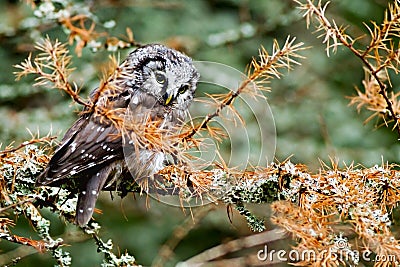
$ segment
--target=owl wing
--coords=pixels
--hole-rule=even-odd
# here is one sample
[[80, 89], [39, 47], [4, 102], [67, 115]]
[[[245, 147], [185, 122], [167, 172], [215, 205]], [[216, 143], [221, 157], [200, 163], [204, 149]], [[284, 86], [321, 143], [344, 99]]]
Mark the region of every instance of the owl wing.
[[[105, 123], [100, 120], [92, 113], [88, 113], [81, 116], [66, 133], [63, 138], [60, 145], [55, 152], [44, 171], [38, 178], [36, 182], [37, 186], [50, 184], [70, 176], [82, 173], [82, 174], [94, 169], [99, 170], [104, 164], [123, 158], [122, 138], [117, 128], [114, 127], [112, 123]], [[105, 103], [113, 104], [108, 108], [121, 109], [127, 108], [132, 93], [130, 88], [127, 88], [118, 95], [105, 93], [99, 98], [106, 99]], [[92, 99], [99, 89], [98, 87], [91, 92], [90, 97]]]
[[123, 157], [122, 138], [117, 129], [111, 124], [101, 124], [92, 118], [92, 115], [86, 115], [78, 119], [74, 124], [66, 133], [60, 145], [52, 157], [43, 173], [37, 178], [37, 185], [47, 185], [72, 175], [88, 172], [96, 167], [100, 167], [106, 163]]

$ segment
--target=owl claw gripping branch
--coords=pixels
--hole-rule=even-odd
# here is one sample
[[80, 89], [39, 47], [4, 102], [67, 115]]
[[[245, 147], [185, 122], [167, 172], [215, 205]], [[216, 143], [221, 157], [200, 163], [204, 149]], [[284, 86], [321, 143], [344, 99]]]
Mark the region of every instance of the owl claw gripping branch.
[[[166, 155], [164, 151], [150, 149], [143, 146], [140, 138], [133, 138], [128, 129], [119, 126], [123, 122], [132, 121], [143, 124], [149, 123], [149, 119], [160, 121], [156, 125], [166, 131], [176, 129], [185, 119], [189, 106], [193, 99], [199, 77], [199, 74], [193, 65], [191, 59], [179, 52], [161, 45], [154, 44], [141, 47], [130, 53], [126, 60], [118, 68], [121, 74], [108, 80], [109, 87], [95, 89], [90, 96], [93, 104], [93, 108], [86, 108], [79, 118], [66, 133], [43, 173], [38, 178], [37, 185], [57, 185], [62, 184], [68, 179], [73, 179], [79, 188], [78, 202], [76, 209], [76, 223], [81, 226], [86, 225], [92, 216], [99, 193], [103, 188], [122, 179], [132, 179], [132, 183], [136, 180], [151, 176], [163, 168]], [[128, 144], [138, 148], [133, 150], [126, 149]]]

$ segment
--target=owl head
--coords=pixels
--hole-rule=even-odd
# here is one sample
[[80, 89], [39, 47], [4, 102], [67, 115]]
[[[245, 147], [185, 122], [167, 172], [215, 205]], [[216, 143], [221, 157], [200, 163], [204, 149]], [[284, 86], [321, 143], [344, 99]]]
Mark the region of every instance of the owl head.
[[155, 97], [159, 104], [181, 110], [186, 110], [193, 99], [196, 86], [200, 76], [193, 64], [191, 58], [177, 51], [158, 44], [151, 44], [139, 48], [129, 54], [126, 62], [133, 72], [133, 81], [131, 81], [131, 86], [138, 90]]

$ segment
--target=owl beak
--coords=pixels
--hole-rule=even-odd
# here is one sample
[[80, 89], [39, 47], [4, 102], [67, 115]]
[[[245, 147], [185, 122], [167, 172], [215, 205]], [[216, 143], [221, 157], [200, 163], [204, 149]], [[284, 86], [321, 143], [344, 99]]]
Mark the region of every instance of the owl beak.
[[171, 101], [173, 98], [173, 94], [168, 95], [168, 93], [165, 93], [163, 97], [163, 98], [165, 101], [165, 105], [168, 105]]

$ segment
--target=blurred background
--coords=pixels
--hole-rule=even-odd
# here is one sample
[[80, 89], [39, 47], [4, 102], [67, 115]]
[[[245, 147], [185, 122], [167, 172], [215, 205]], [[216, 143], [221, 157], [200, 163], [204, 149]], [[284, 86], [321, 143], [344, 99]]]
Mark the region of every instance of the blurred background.
[[[354, 163], [369, 167], [382, 161], [397, 162], [400, 154], [396, 133], [384, 127], [378, 127], [383, 121], [373, 120], [367, 124], [363, 122], [371, 115], [368, 111], [357, 112], [355, 106], [349, 106], [347, 96], [355, 95], [354, 86], [362, 87], [361, 82], [364, 76], [361, 62], [343, 47], [327, 58], [325, 47], [313, 32], [313, 28], [307, 30], [305, 22], [295, 4], [290, 0], [246, 1], [233, 0], [147, 1], [90, 0], [84, 1], [57, 1], [63, 4], [67, 2], [80, 8], [86, 8], [95, 15], [102, 30], [119, 37], [125, 34], [127, 27], [131, 28], [137, 41], [141, 43], [162, 43], [185, 52], [194, 59], [222, 63], [244, 72], [252, 57], [256, 57], [261, 44], [270, 52], [274, 38], [282, 45], [289, 34], [311, 48], [301, 53], [307, 58], [300, 60], [302, 66], [297, 66], [282, 78], [271, 82], [271, 92], [266, 93], [276, 126], [276, 160], [282, 161], [289, 157], [296, 163], [302, 163], [315, 172], [320, 165], [320, 161], [329, 162], [329, 158], [337, 158], [342, 165]], [[0, 2], [0, 142], [3, 148], [13, 142], [17, 144], [31, 138], [29, 131], [43, 135], [50, 131], [61, 138], [76, 118], [81, 107], [73, 103], [69, 97], [56, 90], [32, 86], [34, 77], [28, 77], [16, 82], [13, 65], [20, 63], [34, 50], [34, 43], [47, 35], [52, 39], [67, 42], [68, 34], [55, 24], [38, 19], [34, 14], [31, 5], [23, 1], [9, 1]], [[174, 237], [174, 229], [183, 223], [185, 228], [193, 227], [167, 260], [163, 260], [166, 266], [172, 266], [213, 246], [251, 233], [242, 217], [235, 213], [229, 218], [225, 205], [185, 210], [159, 203], [150, 198], [130, 195], [121, 201], [117, 196], [112, 202], [109, 194], [103, 193], [97, 206], [104, 214], [94, 216], [103, 227], [101, 233], [105, 240], [112, 238], [117, 249], [134, 254], [138, 263], [148, 266], [156, 259], [163, 244]], [[382, 20], [388, 1], [380, 0], [335, 0], [328, 6], [327, 18], [334, 18], [337, 24], [350, 25], [347, 31], [357, 37], [367, 32], [362, 23]], [[53, 222], [53, 236], [62, 236], [70, 246], [65, 248], [73, 257], [72, 266], [99, 266], [103, 256], [97, 253], [93, 240], [88, 240], [76, 228], [59, 220], [56, 215], [44, 211]], [[81, 96], [86, 97], [98, 84], [109, 55], [114, 53], [109, 51], [94, 52], [84, 47], [81, 57], [77, 57], [72, 45], [73, 65], [76, 69], [71, 78], [81, 87]], [[54, 266], [51, 258], [46, 254], [34, 253], [21, 261], [17, 266]], [[27, 223], [20, 217], [13, 233], [35, 238], [35, 234]], [[0, 240], [0, 253], [9, 253], [18, 247]], [[269, 216], [268, 207], [257, 207], [260, 216]], [[122, 59], [132, 50], [125, 49], [113, 54]], [[199, 87], [198, 96], [203, 96], [209, 87], [203, 85]], [[399, 81], [395, 76], [393, 82], [395, 90]], [[212, 209], [195, 217], [204, 208]]]

